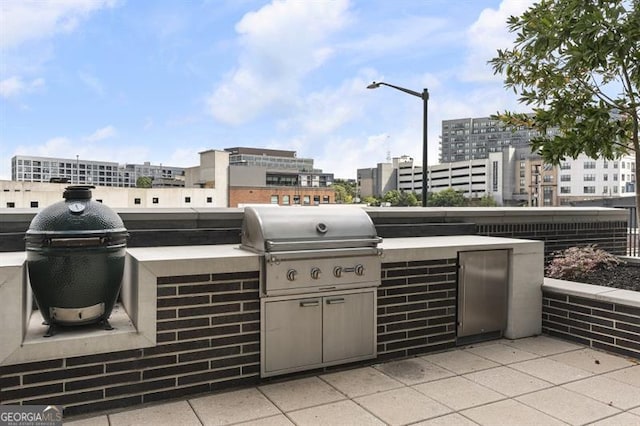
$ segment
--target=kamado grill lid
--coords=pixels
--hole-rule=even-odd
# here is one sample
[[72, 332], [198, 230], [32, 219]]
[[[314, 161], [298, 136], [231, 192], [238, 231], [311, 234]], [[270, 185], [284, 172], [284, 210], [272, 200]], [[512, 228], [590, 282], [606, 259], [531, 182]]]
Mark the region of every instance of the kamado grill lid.
[[358, 207], [324, 207], [320, 206], [308, 207], [287, 207], [268, 206], [264, 207], [245, 207], [242, 228], [241, 247], [252, 251], [261, 252], [320, 249], [370, 247], [376, 247], [381, 240], [378, 236], [374, 225], [368, 214], [362, 209]]
[[53, 204], [40, 211], [32, 220], [26, 234], [27, 246], [49, 245], [51, 238], [63, 237], [76, 239], [100, 236], [107, 236], [118, 239], [118, 244], [121, 239], [126, 239], [127, 231], [119, 215], [109, 207], [91, 199], [91, 189], [96, 188], [91, 185], [77, 185], [67, 187], [63, 194], [64, 200]]

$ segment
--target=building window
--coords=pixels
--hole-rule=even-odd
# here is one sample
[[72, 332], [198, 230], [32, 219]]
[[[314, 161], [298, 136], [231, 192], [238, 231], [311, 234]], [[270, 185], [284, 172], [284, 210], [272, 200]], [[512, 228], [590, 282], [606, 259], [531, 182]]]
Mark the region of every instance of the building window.
[[613, 163], [613, 168], [618, 168], [618, 163], [619, 162], [615, 161]]
[[583, 192], [586, 194], [595, 194], [596, 192], [596, 187], [594, 186], [587, 186], [583, 187]]
[[330, 197], [326, 195], [324, 196], [323, 197], [323, 204], [327, 204], [330, 203]]
[[290, 196], [288, 195], [283, 195], [282, 200], [282, 204], [285, 205], [289, 205], [290, 203]]
[[603, 174], [603, 179], [604, 181], [608, 181], [608, 174], [604, 173], [606, 174]]
[[38, 208], [39, 204], [38, 201], [31, 201], [30, 203], [30, 207], [33, 208]]
[[571, 175], [561, 175], [560, 179], [562, 183], [563, 182], [570, 182], [571, 180]]
[[211, 196], [207, 197], [206, 198], [206, 202], [208, 203], [212, 203], [213, 201], [213, 197], [209, 197]]
[[295, 205], [299, 205], [300, 203], [300, 196], [298, 195], [294, 195], [293, 198], [293, 204]]
[[190, 203], [191, 201], [191, 197], [185, 197], [185, 203]]
[[544, 175], [543, 177], [543, 181], [547, 183], [552, 182], [553, 182], [553, 175]]
[[304, 195], [303, 200], [303, 205], [310, 205], [310, 196], [308, 195]]
[[7, 202], [6, 205], [7, 208], [15, 208], [15, 203], [13, 202]]
[[560, 189], [560, 193], [563, 194], [570, 194], [571, 192], [571, 187], [567, 186], [562, 186]]
[[619, 174], [615, 173], [613, 175], [613, 181], [618, 181], [618, 175]]
[[608, 161], [606, 160], [604, 160], [603, 164], [603, 168], [606, 169], [608, 168]]
[[277, 195], [271, 195], [271, 196], [270, 200], [271, 204], [279, 204], [279, 196]]
[[134, 204], [136, 205], [140, 205], [141, 203], [141, 199], [139, 198], [134, 198]]
[[584, 164], [584, 169], [595, 169], [596, 167], [596, 162], [594, 161], [585, 161]]
[[567, 170], [571, 169], [571, 164], [568, 162], [562, 162], [560, 166], [561, 170]]
[[313, 197], [314, 205], [319, 205], [320, 203], [320, 196], [318, 195], [316, 195]]
[[493, 161], [492, 164], [492, 188], [493, 192], [498, 192], [498, 178], [499, 180], [498, 171], [498, 161]]
[[152, 202], [154, 204], [158, 204], [159, 202], [159, 201], [158, 197], [153, 197]]
[[613, 188], [613, 193], [618, 193], [618, 188], [619, 187], [615, 186]]
[[596, 178], [595, 174], [585, 174], [584, 177], [584, 181], [595, 181], [596, 179]]

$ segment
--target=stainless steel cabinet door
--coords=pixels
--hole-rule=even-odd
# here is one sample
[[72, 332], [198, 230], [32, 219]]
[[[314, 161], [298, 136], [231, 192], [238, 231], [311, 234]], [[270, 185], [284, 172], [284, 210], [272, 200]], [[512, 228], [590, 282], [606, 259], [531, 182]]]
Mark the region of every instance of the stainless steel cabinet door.
[[506, 328], [509, 254], [509, 250], [490, 250], [486, 251], [459, 252], [458, 298], [458, 337], [463, 337], [498, 331], [502, 331]]
[[339, 360], [347, 360], [372, 355], [375, 351], [374, 333], [375, 329], [372, 323], [374, 312], [374, 304], [375, 290], [361, 293], [329, 296], [323, 298], [324, 311], [323, 320], [323, 362], [327, 363]]
[[311, 298], [269, 302], [265, 304], [266, 335], [265, 342], [265, 371], [274, 371], [299, 367], [309, 365], [320, 364], [322, 360], [322, 298]]

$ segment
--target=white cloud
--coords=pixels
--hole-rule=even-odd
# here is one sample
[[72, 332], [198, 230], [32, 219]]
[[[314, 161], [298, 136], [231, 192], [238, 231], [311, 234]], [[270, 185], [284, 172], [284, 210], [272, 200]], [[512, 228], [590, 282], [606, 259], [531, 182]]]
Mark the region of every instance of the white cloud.
[[92, 91], [99, 95], [99, 96], [103, 96], [105, 92], [104, 86], [102, 82], [95, 76], [83, 71], [78, 72], [78, 76], [84, 85], [88, 87]]
[[0, 26], [0, 49], [14, 48], [26, 42], [50, 37], [58, 33], [68, 33], [73, 31], [81, 21], [87, 19], [91, 13], [102, 8], [115, 6], [116, 0], [62, 0], [52, 1], [30, 0], [15, 0], [13, 1], [3, 1], [0, 6], [1, 17]]
[[499, 49], [509, 48], [516, 36], [508, 32], [507, 23], [508, 17], [520, 15], [533, 4], [535, 0], [503, 0], [497, 10], [489, 8], [483, 10], [476, 21], [470, 26], [467, 32], [468, 42], [468, 57], [459, 77], [464, 81], [493, 81], [501, 80], [502, 76], [495, 76], [487, 61], [494, 57]]
[[281, 123], [281, 127], [287, 128], [298, 127], [300, 131], [311, 137], [328, 135], [361, 116], [363, 111], [365, 93], [368, 80], [358, 77], [347, 81], [335, 89], [328, 89], [310, 94], [302, 101], [297, 113], [292, 119]]
[[384, 22], [382, 32], [373, 32], [369, 29], [365, 38], [341, 44], [341, 47], [360, 58], [379, 57], [387, 57], [406, 53], [408, 49], [425, 49], [425, 40], [429, 40], [428, 45], [431, 49], [438, 39], [447, 40], [451, 36], [442, 30], [448, 25], [445, 19], [423, 16], [411, 16], [404, 19], [396, 19]]
[[44, 79], [40, 78], [35, 79], [29, 82], [24, 82], [22, 78], [18, 76], [14, 76], [1, 81], [0, 82], [0, 96], [6, 99], [20, 96], [24, 93], [30, 93], [44, 86]]
[[81, 159], [117, 162], [121, 164], [128, 163], [132, 163], [141, 164], [149, 160], [152, 151], [146, 147], [131, 145], [120, 146], [115, 144], [106, 144], [98, 140], [94, 141], [80, 140], [64, 136], [58, 136], [50, 139], [41, 144], [17, 146], [12, 155], [27, 155], [60, 158], [75, 159], [77, 155]]
[[294, 102], [300, 81], [311, 71], [319, 67], [331, 57], [332, 51], [329, 41], [331, 35], [343, 26], [347, 20], [348, 4], [347, 0], [337, 0], [329, 2], [306, 2], [295, 0], [274, 1], [255, 12], [247, 13], [236, 26], [236, 30], [240, 35], [239, 39], [240, 53], [237, 66], [226, 75], [216, 89], [208, 96], [206, 101], [209, 112], [219, 121], [230, 124], [241, 124], [255, 117], [268, 108], [278, 105]]
[[174, 150], [166, 161], [166, 164], [177, 167], [191, 167], [199, 165], [200, 161], [200, 158], [198, 153], [206, 150], [209, 148], [202, 147], [195, 149], [192, 147], [187, 147], [183, 148], [178, 148]]
[[97, 129], [94, 133], [82, 139], [88, 142], [95, 142], [110, 138], [116, 135], [117, 133], [116, 129], [110, 125], [99, 129]]

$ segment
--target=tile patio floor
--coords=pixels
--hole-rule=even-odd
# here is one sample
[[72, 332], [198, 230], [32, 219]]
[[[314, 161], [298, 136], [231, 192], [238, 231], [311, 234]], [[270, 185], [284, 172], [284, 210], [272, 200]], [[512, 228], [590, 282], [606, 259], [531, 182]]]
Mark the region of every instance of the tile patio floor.
[[277, 382], [221, 393], [193, 397], [188, 399], [70, 420], [66, 424], [78, 426], [171, 425], [408, 425], [581, 425], [586, 424], [622, 426], [629, 425], [640, 426], [640, 361], [597, 351], [576, 344], [544, 336], [511, 341], [503, 339], [455, 349], [450, 351], [360, 368]]

